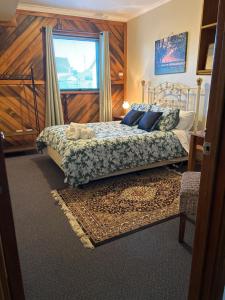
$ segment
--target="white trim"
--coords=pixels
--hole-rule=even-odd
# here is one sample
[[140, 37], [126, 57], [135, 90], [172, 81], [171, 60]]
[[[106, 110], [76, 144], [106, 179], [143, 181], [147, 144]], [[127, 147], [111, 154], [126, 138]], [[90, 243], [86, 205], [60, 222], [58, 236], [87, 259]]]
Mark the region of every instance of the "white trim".
[[125, 17], [119, 16], [115, 14], [101, 13], [97, 11], [87, 11], [72, 9], [63, 8], [40, 5], [39, 5], [28, 3], [24, 3], [22, 2], [18, 4], [17, 9], [30, 11], [37, 12], [49, 13], [62, 15], [69, 16], [76, 16], [81, 17], [92, 18], [102, 20], [108, 20], [122, 22], [126, 22], [131, 20], [150, 11], [171, 1], [172, 0], [160, 0], [155, 3], [148, 6], [144, 9], [140, 11], [136, 14], [134, 14], [129, 17]]
[[127, 21], [129, 21], [140, 16], [144, 14], [161, 6], [173, 0], [160, 0], [155, 3], [151, 5], [140, 11], [136, 14], [127, 19]]
[[79, 17], [92, 18], [102, 20], [109, 20], [114, 21], [125, 22], [128, 20], [125, 18], [108, 14], [101, 14], [97, 12], [84, 11], [80, 10], [70, 9], [55, 7], [45, 6], [32, 4], [24, 3], [20, 3], [17, 8], [17, 9], [31, 11], [36, 12], [49, 13], [61, 15], [70, 16], [75, 16]]

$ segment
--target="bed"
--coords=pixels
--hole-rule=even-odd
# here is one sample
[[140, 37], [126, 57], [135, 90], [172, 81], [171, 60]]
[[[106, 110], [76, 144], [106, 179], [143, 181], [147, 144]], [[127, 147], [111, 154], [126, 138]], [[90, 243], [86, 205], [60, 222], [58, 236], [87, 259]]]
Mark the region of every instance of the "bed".
[[[72, 186], [76, 186], [88, 183], [89, 181], [155, 167], [184, 161], [188, 159], [188, 132], [181, 130], [160, 131], [156, 130], [149, 132], [139, 129], [135, 126], [131, 127], [123, 124], [117, 121], [109, 122], [88, 123], [87, 126], [93, 129], [96, 134], [96, 138], [85, 140], [79, 140], [75, 141], [66, 139], [65, 131], [68, 125], [64, 125], [48, 127], [42, 131], [37, 140], [37, 144], [38, 150], [46, 149], [48, 154], [56, 163], [61, 168], [65, 175], [65, 182]], [[165, 83], [155, 88], [147, 87], [147, 104], [143, 97], [141, 106], [156, 104], [163, 106], [177, 107], [187, 110], [191, 107], [195, 109], [197, 119], [198, 113], [200, 91], [200, 87], [194, 89], [174, 84]], [[143, 94], [144, 96], [146, 87], [143, 85]], [[190, 101], [191, 97], [193, 101]]]

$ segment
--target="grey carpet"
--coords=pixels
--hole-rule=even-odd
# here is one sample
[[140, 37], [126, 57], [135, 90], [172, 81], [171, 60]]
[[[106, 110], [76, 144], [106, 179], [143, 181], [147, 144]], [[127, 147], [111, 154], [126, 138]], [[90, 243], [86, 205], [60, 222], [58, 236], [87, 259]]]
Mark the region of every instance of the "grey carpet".
[[[61, 210], [54, 202], [50, 194], [51, 189], [64, 187], [63, 174], [55, 164], [47, 157], [43, 155], [27, 155], [7, 158], [7, 168], [19, 250], [26, 296], [26, 300], [35, 299], [47, 300], [82, 299], [88, 300], [93, 299], [119, 299], [182, 300], [187, 298], [187, 293], [191, 261], [191, 253], [177, 243], [178, 225], [178, 218], [144, 230], [104, 245], [92, 250], [85, 249], [72, 230]], [[193, 234], [192, 224], [188, 228], [186, 238], [190, 245]]]

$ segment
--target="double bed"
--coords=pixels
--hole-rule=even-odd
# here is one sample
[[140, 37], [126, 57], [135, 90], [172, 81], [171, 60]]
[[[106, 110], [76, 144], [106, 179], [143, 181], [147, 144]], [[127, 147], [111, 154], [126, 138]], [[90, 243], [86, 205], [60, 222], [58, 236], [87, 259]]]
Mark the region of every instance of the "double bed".
[[[110, 122], [88, 123], [86, 126], [94, 130], [96, 137], [88, 140], [81, 139], [76, 141], [67, 139], [65, 131], [69, 125], [63, 125], [48, 127], [42, 131], [37, 140], [37, 144], [38, 150], [47, 149], [47, 153], [57, 164], [63, 171], [65, 175], [65, 182], [72, 186], [84, 184], [90, 181], [102, 178], [126, 173], [179, 162], [187, 160], [188, 154], [188, 131], [176, 129], [167, 131], [156, 130], [149, 132], [137, 128], [137, 126], [128, 126], [116, 121]], [[162, 94], [157, 100], [160, 105], [176, 107], [187, 110], [189, 109], [190, 101], [190, 88], [184, 87], [178, 87], [174, 84], [169, 84], [164, 85], [160, 85], [159, 93]], [[198, 94], [199, 90], [197, 88], [194, 107], [197, 115], [199, 103]], [[148, 88], [148, 103], [152, 95], [153, 91]], [[151, 102], [156, 103], [155, 98]], [[156, 93], [156, 88], [153, 92]]]

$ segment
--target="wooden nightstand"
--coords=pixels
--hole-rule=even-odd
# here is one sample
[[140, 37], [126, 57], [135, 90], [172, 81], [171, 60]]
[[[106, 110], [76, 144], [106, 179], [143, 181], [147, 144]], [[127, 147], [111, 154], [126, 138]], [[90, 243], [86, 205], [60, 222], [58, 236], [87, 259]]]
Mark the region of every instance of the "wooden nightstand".
[[191, 133], [190, 146], [189, 153], [188, 166], [188, 170], [191, 171], [195, 171], [196, 162], [199, 155], [201, 155], [202, 157], [203, 151], [203, 146], [205, 138], [205, 132], [203, 131], [196, 131], [198, 132], [193, 132]]
[[114, 115], [113, 117], [113, 121], [118, 121], [123, 120], [124, 116], [125, 115], [119, 115], [121, 116], [117, 115]]

